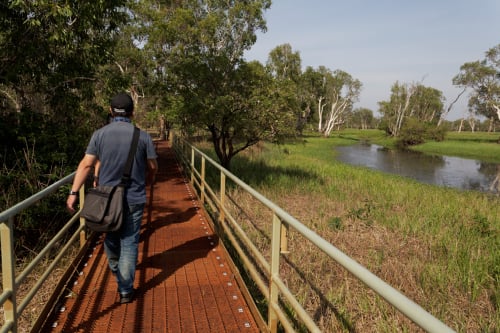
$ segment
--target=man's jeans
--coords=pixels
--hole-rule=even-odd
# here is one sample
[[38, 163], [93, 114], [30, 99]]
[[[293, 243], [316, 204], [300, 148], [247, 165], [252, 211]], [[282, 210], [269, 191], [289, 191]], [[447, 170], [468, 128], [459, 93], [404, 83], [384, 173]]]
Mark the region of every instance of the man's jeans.
[[136, 265], [138, 256], [138, 246], [141, 222], [145, 204], [138, 204], [134, 205], [124, 205], [124, 221], [122, 227], [119, 231], [107, 233], [104, 243], [105, 251], [108, 259], [109, 267], [116, 277], [120, 294], [124, 294], [132, 292], [134, 283]]

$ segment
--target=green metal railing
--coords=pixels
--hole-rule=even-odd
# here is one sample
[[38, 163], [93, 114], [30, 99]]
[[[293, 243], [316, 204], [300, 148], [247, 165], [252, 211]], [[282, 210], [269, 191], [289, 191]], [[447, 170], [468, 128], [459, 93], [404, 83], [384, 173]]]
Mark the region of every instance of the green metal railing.
[[[231, 244], [255, 285], [267, 299], [267, 324], [270, 332], [276, 332], [279, 325], [287, 332], [295, 332], [298, 321], [311, 332], [321, 332], [316, 323], [289, 289], [280, 270], [280, 266], [288, 252], [288, 235], [293, 229], [313, 246], [343, 267], [420, 327], [429, 332], [454, 332], [450, 328], [412, 301], [315, 233], [289, 214], [253, 189], [199, 150], [180, 138], [174, 136], [174, 148], [201, 200], [216, 218], [216, 227]], [[88, 236], [85, 232], [84, 220], [79, 217], [79, 211], [74, 214], [60, 231], [27, 266], [23, 271], [16, 276], [15, 270], [14, 237], [13, 228], [15, 217], [27, 209], [71, 182], [74, 177], [73, 173], [20, 203], [0, 213], [0, 232], [2, 271], [2, 292], [0, 296], [0, 304], [4, 312], [4, 322], [0, 332], [16, 332], [19, 318], [42, 285], [71, 246], [79, 241], [81, 249], [86, 243]], [[228, 194], [229, 181], [241, 191], [248, 193], [270, 211], [272, 217], [269, 222], [271, 225], [270, 254], [267, 258], [252, 241], [231, 211], [229, 205], [231, 201]], [[17, 292], [28, 276], [65, 235], [75, 227], [76, 229], [63, 246], [60, 252], [45, 269], [39, 281], [20, 300]], [[217, 190], [207, 182], [207, 167], [219, 173]], [[80, 191], [80, 207], [83, 207], [84, 187]], [[292, 308], [294, 318], [289, 318]], [[288, 308], [284, 309], [285, 302]]]
[[[16, 276], [15, 270], [16, 266], [14, 248], [14, 223], [15, 217], [31, 207], [41, 200], [47, 197], [57, 191], [62, 187], [70, 183], [74, 177], [73, 173], [27, 199], [0, 213], [0, 231], [1, 253], [2, 277], [2, 292], [0, 295], [0, 306], [3, 306], [4, 316], [4, 323], [0, 329], [0, 333], [9, 332], [17, 332], [18, 319], [55, 268], [60, 262], [71, 247], [79, 241], [82, 248], [86, 242], [87, 238], [84, 227], [84, 220], [79, 218], [79, 211], [75, 213], [54, 238], [51, 239], [34, 259]], [[42, 272], [40, 277], [22, 299], [18, 299], [18, 291], [21, 285], [25, 282], [27, 277], [37, 268], [55, 246], [59, 249], [59, 253]], [[62, 246], [59, 243], [74, 226], [77, 222], [79, 224], [75, 231]], [[80, 194], [80, 208], [82, 205], [84, 188], [83, 185]]]
[[[215, 217], [215, 228], [224, 230], [224, 235], [231, 243], [245, 268], [253, 281], [267, 301], [267, 323], [269, 331], [275, 333], [278, 328], [278, 323], [288, 332], [293, 332], [297, 329], [294, 324], [297, 320], [311, 332], [321, 332], [312, 318], [288, 288], [280, 272], [280, 263], [288, 252], [287, 237], [290, 227], [297, 232], [314, 247], [342, 266], [354, 276], [379, 295], [413, 322], [428, 332], [453, 332], [452, 329], [426, 311], [420, 306], [375, 275], [304, 225], [275, 204], [256, 191], [191, 144], [184, 140], [174, 136], [174, 148], [178, 157], [182, 162], [186, 172], [201, 201], [212, 213]], [[245, 191], [272, 212], [272, 229], [269, 262], [245, 232], [231, 212], [227, 204], [229, 200], [227, 196], [228, 178], [232, 182], [231, 186], [237, 186], [239, 191]], [[217, 189], [212, 188], [207, 180], [207, 164], [219, 173]], [[293, 308], [294, 318], [289, 317], [289, 307]], [[288, 308], [282, 307], [285, 301]], [[262, 270], [265, 276], [261, 275]]]

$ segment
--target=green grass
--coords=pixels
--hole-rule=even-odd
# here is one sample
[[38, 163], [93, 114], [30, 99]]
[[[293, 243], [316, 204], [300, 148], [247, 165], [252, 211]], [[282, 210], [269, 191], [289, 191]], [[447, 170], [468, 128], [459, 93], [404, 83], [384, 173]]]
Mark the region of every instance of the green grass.
[[[370, 228], [381, 228], [407, 239], [415, 239], [423, 253], [415, 253], [416, 259], [411, 256], [396, 258], [409, 264], [406, 269], [413, 270], [424, 297], [422, 306], [445, 320], [458, 330], [465, 331], [470, 327], [464, 323], [469, 320], [481, 321], [480, 329], [489, 331], [492, 327], [498, 329], [500, 301], [500, 230], [498, 198], [484, 193], [454, 190], [420, 183], [415, 181], [362, 168], [345, 165], [335, 160], [335, 146], [348, 144], [360, 139], [385, 140], [377, 131], [357, 135], [355, 131], [343, 131], [331, 138], [307, 137], [304, 141], [280, 146], [266, 145], [257, 153], [246, 154], [234, 159], [233, 170], [235, 174], [287, 210], [296, 209], [295, 205], [302, 205], [308, 212], [305, 223], [327, 238], [336, 233], [342, 233], [350, 225], [361, 223]], [[423, 151], [451, 155], [469, 156], [475, 158], [497, 154], [500, 150], [495, 144], [484, 142], [482, 135], [467, 140], [451, 141], [425, 144], [419, 148]], [[368, 267], [380, 267], [391, 248], [369, 255]], [[294, 202], [294, 208], [287, 207], [286, 198], [292, 195], [303, 199], [301, 203]], [[481, 304], [485, 302], [489, 305], [483, 308]], [[310, 207], [322, 207], [316, 211]]]
[[456, 140], [447, 140], [440, 142], [429, 142], [413, 147], [412, 150], [419, 151], [427, 154], [455, 156], [483, 161], [493, 163], [500, 163], [500, 144], [490, 142], [480, 141]]
[[500, 133], [490, 132], [448, 132], [446, 135], [446, 140], [459, 141], [466, 141], [483, 142], [487, 142], [496, 143], [500, 137]]

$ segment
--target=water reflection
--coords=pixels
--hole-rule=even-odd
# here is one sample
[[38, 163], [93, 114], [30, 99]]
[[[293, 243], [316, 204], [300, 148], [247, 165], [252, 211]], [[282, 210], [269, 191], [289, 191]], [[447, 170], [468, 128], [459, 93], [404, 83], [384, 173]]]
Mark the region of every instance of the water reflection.
[[415, 179], [421, 182], [442, 186], [451, 187], [466, 190], [472, 190], [494, 192], [499, 192], [500, 188], [500, 165], [462, 158], [446, 156], [430, 156], [416, 152], [406, 151], [389, 150], [377, 145], [363, 143], [355, 145], [340, 147], [337, 148], [338, 154], [337, 159], [342, 162], [352, 165], [359, 165], [389, 173], [397, 174], [403, 176]]

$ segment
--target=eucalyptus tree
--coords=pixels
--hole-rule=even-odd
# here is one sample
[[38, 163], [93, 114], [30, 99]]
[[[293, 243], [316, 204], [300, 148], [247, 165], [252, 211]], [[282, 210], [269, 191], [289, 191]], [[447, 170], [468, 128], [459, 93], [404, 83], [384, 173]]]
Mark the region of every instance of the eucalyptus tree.
[[[347, 72], [341, 70], [330, 71], [330, 70], [324, 71], [323, 82], [325, 93], [324, 99], [325, 105], [318, 105], [318, 130], [326, 137], [330, 136], [331, 132], [345, 122], [347, 117], [352, 110], [352, 107], [359, 97], [362, 85], [360, 81], [354, 78]], [[322, 101], [320, 96], [320, 104]]]
[[399, 137], [401, 130], [407, 119], [414, 119], [420, 122], [437, 125], [443, 112], [444, 102], [444, 98], [441, 91], [433, 88], [424, 86], [419, 83], [403, 83], [395, 82], [391, 88], [391, 95], [389, 101], [383, 101], [379, 102], [379, 111], [382, 115], [383, 124], [385, 124], [387, 133], [392, 136]]
[[269, 54], [266, 64], [267, 67], [275, 78], [282, 81], [291, 81], [296, 83], [299, 81], [301, 73], [301, 62], [300, 53], [297, 51], [293, 51], [293, 50], [290, 44], [286, 43], [278, 46], [273, 49]]
[[300, 84], [302, 72], [301, 67], [301, 59], [298, 51], [293, 51], [290, 44], [283, 44], [274, 48], [269, 54], [266, 64], [266, 68], [271, 74], [280, 90], [280, 94], [283, 100], [288, 102], [280, 105], [295, 116], [296, 130], [300, 134], [308, 118], [306, 111], [301, 110], [303, 93]]
[[354, 110], [353, 111], [350, 119], [351, 123], [351, 127], [357, 127], [355, 128], [365, 129], [374, 128], [375, 116], [374, 118], [373, 111], [367, 108], [358, 108]]
[[195, 128], [203, 128], [209, 132], [217, 156], [222, 165], [229, 169], [231, 159], [239, 152], [255, 144], [267, 133], [280, 133], [275, 123], [262, 121], [261, 113], [256, 112], [253, 108], [264, 111], [261, 105], [267, 105], [267, 97], [263, 96], [259, 99], [254, 93], [260, 90], [263, 94], [267, 89], [262, 90], [268, 81], [261, 71], [253, 64], [246, 63], [243, 58], [243, 53], [255, 43], [257, 30], [265, 31], [266, 25], [263, 14], [272, 5], [270, 0], [229, 1], [225, 0], [206, 1], [188, 0], [180, 2], [173, 2], [167, 6], [161, 6], [157, 3], [151, 2], [151, 24], [146, 28], [147, 33], [144, 50], [150, 53], [156, 64], [155, 74], [161, 77], [163, 84], [170, 96], [170, 107], [177, 111], [178, 121], [184, 129]]
[[467, 88], [472, 90], [469, 97], [468, 106], [473, 113], [483, 116], [490, 120], [490, 128], [496, 120], [500, 120], [500, 43], [486, 52], [486, 56], [483, 60], [465, 63], [461, 66], [459, 74], [453, 78], [453, 84], [463, 88]]
[[417, 84], [415, 93], [412, 97], [412, 106], [408, 117], [414, 117], [419, 120], [428, 123], [437, 124], [443, 112], [444, 108], [444, 103], [445, 99], [442, 92], [439, 90], [431, 87], [427, 87], [420, 84]]
[[396, 81], [391, 88], [391, 95], [389, 101], [383, 101], [379, 102], [379, 111], [382, 115], [383, 122], [386, 124], [386, 131], [389, 135], [397, 137], [399, 134], [405, 118], [409, 112], [410, 108], [410, 100], [416, 89], [416, 84], [401, 84]]
[[314, 121], [318, 122], [317, 118], [321, 115], [323, 110], [326, 105], [324, 102], [326, 98], [326, 90], [323, 72], [327, 70], [324, 66], [320, 66], [317, 71], [312, 66], [307, 66], [300, 78], [299, 84], [300, 88], [300, 92], [299, 96], [302, 110], [301, 118], [303, 123], [307, 122], [311, 122], [311, 125]]

